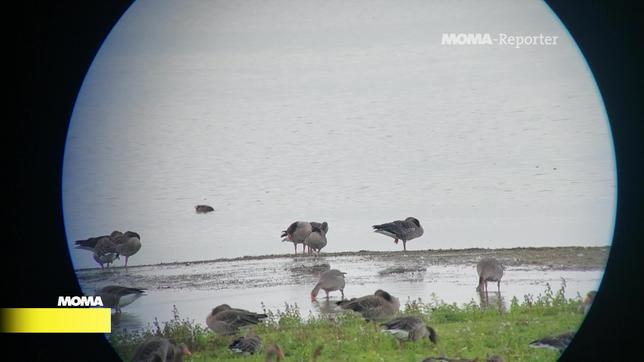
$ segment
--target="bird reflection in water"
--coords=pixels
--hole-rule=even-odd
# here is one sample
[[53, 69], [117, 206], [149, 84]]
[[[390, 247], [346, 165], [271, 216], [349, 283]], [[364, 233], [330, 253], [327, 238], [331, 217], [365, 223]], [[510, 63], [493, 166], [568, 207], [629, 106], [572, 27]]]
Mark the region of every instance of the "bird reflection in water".
[[312, 305], [317, 313], [328, 316], [334, 316], [342, 312], [342, 309], [337, 306], [336, 302], [340, 300], [339, 298], [335, 301], [332, 297], [330, 300], [324, 299], [320, 299], [320, 301], [316, 300], [312, 301]]
[[480, 305], [482, 309], [494, 308], [500, 311], [506, 311], [505, 302], [503, 297], [500, 292], [491, 292], [487, 293], [482, 290], [478, 292], [479, 295]]

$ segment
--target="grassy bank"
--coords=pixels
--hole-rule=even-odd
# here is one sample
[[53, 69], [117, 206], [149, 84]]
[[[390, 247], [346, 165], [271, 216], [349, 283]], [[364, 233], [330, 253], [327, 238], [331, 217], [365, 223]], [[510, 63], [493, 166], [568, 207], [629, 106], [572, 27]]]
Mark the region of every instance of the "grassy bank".
[[[506, 310], [491, 296], [489, 306], [484, 308], [473, 301], [465, 305], [447, 304], [433, 297], [428, 301], [421, 300], [407, 301], [401, 313], [422, 316], [437, 332], [439, 339], [435, 346], [428, 340], [399, 344], [393, 337], [380, 333], [372, 323], [367, 323], [358, 315], [348, 312], [335, 315], [301, 316], [297, 305], [285, 305], [284, 310], [264, 311], [270, 317], [255, 329], [265, 345], [278, 343], [286, 353], [286, 361], [311, 361], [313, 352], [322, 345], [319, 361], [420, 361], [429, 356], [444, 356], [454, 358], [478, 358], [483, 361], [486, 356], [498, 355], [509, 361], [555, 361], [560, 354], [556, 351], [528, 347], [528, 342], [542, 337], [578, 329], [584, 315], [579, 310], [580, 298], [568, 299], [564, 297], [565, 282], [560, 290], [552, 291], [549, 286], [538, 296], [527, 295], [521, 300], [513, 299]], [[148, 335], [162, 335], [178, 343], [185, 342], [194, 354], [187, 361], [264, 361], [264, 354], [246, 357], [235, 355], [226, 348], [232, 338], [215, 335], [206, 328], [204, 322], [182, 319], [175, 308], [173, 321], [148, 326], [145, 331], [113, 334], [108, 338], [124, 360], [129, 361], [136, 345]]]

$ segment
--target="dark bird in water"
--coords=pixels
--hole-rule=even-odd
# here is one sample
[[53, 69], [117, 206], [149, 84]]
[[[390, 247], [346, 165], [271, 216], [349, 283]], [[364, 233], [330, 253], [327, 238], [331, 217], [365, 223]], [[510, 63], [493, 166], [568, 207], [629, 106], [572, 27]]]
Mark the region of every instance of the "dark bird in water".
[[228, 347], [232, 352], [239, 353], [246, 355], [253, 354], [257, 353], [262, 347], [262, 342], [259, 336], [255, 332], [251, 330], [243, 337], [239, 337], [232, 341]]
[[383, 322], [389, 319], [399, 311], [400, 305], [399, 300], [384, 290], [378, 289], [373, 295], [369, 295], [358, 298], [354, 298], [350, 300], [336, 302], [342, 309], [355, 311], [361, 314], [366, 320], [370, 321]]
[[397, 339], [405, 341], [416, 341], [424, 337], [426, 337], [435, 344], [437, 343], [437, 335], [434, 329], [425, 323], [421, 318], [413, 316], [402, 317], [396, 318], [388, 322], [380, 324], [386, 328], [381, 332], [394, 335]]
[[171, 343], [168, 339], [156, 336], [152, 336], [145, 339], [136, 349], [131, 362], [182, 362], [184, 354], [189, 356], [192, 354], [184, 343], [179, 344], [178, 346]]
[[566, 349], [574, 337], [575, 333], [573, 332], [568, 332], [558, 335], [554, 336], [550, 336], [533, 341], [529, 345], [536, 348], [546, 348], [555, 349], [562, 352]]
[[133, 288], [115, 285], [110, 285], [96, 290], [95, 295], [100, 296], [103, 303], [104, 307], [109, 307], [116, 310], [117, 313], [121, 313], [121, 308], [130, 304], [145, 294], [145, 289]]
[[327, 241], [326, 234], [328, 230], [328, 225], [326, 221], [321, 224], [313, 222], [309, 224], [311, 224], [311, 233], [305, 238], [304, 243], [305, 246], [308, 246], [310, 252], [315, 250], [319, 256], [321, 249], [327, 245]]
[[486, 293], [488, 292], [487, 283], [490, 281], [497, 282], [498, 291], [500, 294], [500, 282], [503, 275], [504, 269], [503, 265], [497, 260], [493, 258], [484, 258], [478, 262], [477, 267], [477, 271], [479, 278], [479, 283], [476, 289], [479, 292], [483, 291]]
[[342, 272], [336, 269], [332, 269], [321, 273], [319, 281], [311, 292], [311, 301], [315, 300], [320, 289], [324, 290], [326, 294], [326, 299], [329, 299], [329, 292], [339, 290], [341, 291], [342, 299], [344, 299], [344, 294], [343, 290], [345, 286], [345, 272]]
[[207, 316], [206, 323], [210, 329], [219, 334], [228, 335], [232, 335], [238, 332], [239, 328], [249, 326], [255, 325], [267, 317], [267, 315], [256, 313], [241, 309], [232, 308], [226, 304], [222, 304], [213, 309], [211, 313]]
[[196, 213], [201, 214], [209, 213], [210, 212], [214, 211], [214, 208], [208, 205], [196, 205], [195, 208]]
[[403, 250], [406, 251], [406, 242], [419, 237], [423, 235], [424, 231], [422, 226], [420, 224], [419, 220], [413, 217], [408, 217], [404, 220], [399, 220], [379, 225], [373, 225], [374, 232], [382, 234], [394, 238], [394, 243], [398, 244], [398, 240], [403, 241]]

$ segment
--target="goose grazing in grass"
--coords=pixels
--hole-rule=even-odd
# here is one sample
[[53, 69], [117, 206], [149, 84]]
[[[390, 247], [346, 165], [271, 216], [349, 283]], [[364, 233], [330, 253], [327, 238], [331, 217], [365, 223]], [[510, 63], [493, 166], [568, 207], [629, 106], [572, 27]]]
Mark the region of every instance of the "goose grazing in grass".
[[316, 251], [319, 256], [321, 249], [327, 245], [327, 241], [326, 234], [328, 230], [328, 226], [327, 222], [319, 223], [315, 223], [311, 223], [311, 233], [306, 237], [304, 241], [304, 245], [309, 247], [309, 252]]
[[[282, 231], [281, 237], [284, 239], [281, 241], [288, 241], [293, 242], [295, 250], [295, 254], [297, 255], [297, 244], [303, 244], [305, 240], [309, 235], [312, 231], [312, 227], [310, 222], [300, 221], [296, 221], [291, 224], [286, 230]], [[303, 247], [303, 254], [304, 252], [304, 245]]]
[[134, 288], [114, 285], [110, 285], [96, 290], [95, 295], [100, 296], [103, 303], [104, 307], [109, 307], [116, 310], [117, 313], [121, 313], [121, 308], [125, 307], [144, 295], [144, 289]]
[[419, 237], [423, 235], [424, 231], [422, 226], [420, 224], [419, 220], [413, 217], [408, 217], [404, 220], [399, 220], [379, 225], [373, 225], [374, 232], [382, 234], [394, 238], [394, 243], [398, 244], [398, 240], [403, 241], [403, 250], [406, 251], [406, 242]]
[[214, 211], [214, 208], [208, 205], [196, 205], [195, 208], [196, 213], [201, 214], [209, 213], [210, 212]]
[[226, 335], [232, 335], [238, 332], [239, 328], [248, 326], [255, 325], [265, 318], [267, 318], [267, 314], [260, 314], [241, 309], [232, 308], [226, 304], [222, 304], [213, 309], [211, 313], [207, 316], [206, 321], [207, 326], [216, 333]]
[[105, 263], [109, 269], [110, 264], [114, 262], [119, 256], [117, 247], [114, 243], [110, 237], [105, 236], [98, 239], [93, 249], [93, 257], [96, 262], [100, 264], [102, 270], [104, 267]]
[[499, 261], [494, 258], [483, 258], [478, 262], [477, 267], [477, 271], [479, 278], [479, 283], [476, 289], [479, 292], [483, 291], [486, 293], [488, 292], [487, 283], [490, 281], [497, 282], [498, 291], [500, 294], [500, 282], [503, 275], [504, 269], [503, 265]]
[[336, 302], [342, 309], [355, 311], [361, 314], [367, 321], [383, 322], [395, 315], [399, 311], [400, 305], [399, 300], [383, 290], [379, 289], [373, 295], [369, 295], [345, 301]]
[[119, 255], [125, 256], [125, 268], [127, 269], [128, 258], [133, 255], [137, 253], [141, 248], [141, 242], [139, 234], [131, 231], [127, 231], [124, 233], [119, 233], [120, 235], [113, 236], [112, 239], [113, 243], [116, 245], [116, 249]]
[[402, 317], [396, 318], [388, 322], [380, 324], [386, 328], [381, 332], [394, 335], [397, 339], [405, 341], [416, 341], [422, 338], [426, 337], [435, 344], [437, 343], [437, 336], [435, 330], [424, 322], [421, 318], [413, 316]]
[[336, 269], [330, 269], [330, 270], [323, 272], [320, 276], [319, 282], [315, 286], [311, 292], [311, 300], [314, 301], [318, 294], [320, 289], [324, 290], [326, 294], [326, 299], [329, 300], [329, 292], [339, 290], [341, 291], [342, 299], [344, 299], [344, 294], [343, 290], [345, 286], [345, 272], [342, 272]]
[[272, 344], [266, 351], [266, 356], [265, 361], [267, 362], [271, 362], [280, 361], [285, 358], [284, 352], [280, 346], [276, 344]]
[[232, 341], [228, 347], [231, 351], [235, 353], [239, 353], [245, 355], [255, 354], [260, 350], [262, 346], [262, 342], [259, 336], [255, 332], [251, 330], [243, 337], [239, 337]]
[[546, 348], [555, 349], [562, 353], [570, 343], [574, 337], [575, 333], [573, 332], [568, 332], [559, 335], [547, 337], [530, 342], [530, 347], [541, 348]]
[[182, 343], [177, 346], [170, 342], [168, 339], [156, 336], [152, 336], [145, 339], [136, 349], [131, 362], [182, 362], [184, 354], [189, 356], [192, 354], [184, 343]]

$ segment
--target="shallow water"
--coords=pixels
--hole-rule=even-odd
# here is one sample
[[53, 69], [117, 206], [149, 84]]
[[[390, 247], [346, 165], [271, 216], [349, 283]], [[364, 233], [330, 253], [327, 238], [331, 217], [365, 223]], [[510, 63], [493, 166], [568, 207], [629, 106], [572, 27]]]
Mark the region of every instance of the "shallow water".
[[[601, 99], [581, 54], [561, 24], [542, 1], [407, 1], [403, 7], [398, 1], [306, 2], [252, 0], [241, 2], [204, 2], [140, 1], [133, 4], [103, 44], [84, 82], [71, 120], [64, 158], [63, 199], [67, 237], [71, 246], [75, 240], [127, 230], [141, 234], [143, 249], [128, 261], [132, 265], [290, 252], [293, 246], [280, 242], [279, 233], [295, 220], [329, 221], [328, 251], [401, 249], [386, 237], [373, 233], [370, 226], [415, 215], [425, 228], [425, 236], [409, 242], [409, 249], [530, 246], [609, 245], [611, 240], [616, 194], [612, 141]], [[496, 46], [441, 46], [442, 33], [471, 31], [554, 35], [560, 38], [557, 46], [515, 48]], [[70, 250], [76, 268], [96, 266], [89, 252]], [[203, 215], [194, 213], [195, 204], [210, 204], [216, 211]]]
[[[331, 292], [331, 302], [326, 302], [323, 291], [318, 296], [317, 302], [311, 302], [309, 295], [318, 278], [320, 272], [329, 268], [336, 268], [346, 272], [345, 298], [371, 294], [377, 289], [384, 289], [400, 299], [401, 303], [420, 298], [424, 301], [430, 301], [434, 298], [451, 303], [485, 302], [475, 290], [478, 280], [474, 263], [447, 264], [421, 257], [398, 258], [384, 257], [341, 256], [316, 258], [302, 257], [268, 259], [150, 266], [131, 268], [127, 272], [123, 269], [79, 271], [79, 279], [85, 293], [91, 294], [94, 288], [110, 284], [118, 284], [147, 288], [146, 295], [123, 309], [123, 313], [113, 326], [114, 330], [145, 328], [157, 318], [160, 322], [171, 320], [173, 304], [177, 307], [180, 317], [192, 319], [205, 326], [205, 319], [210, 310], [222, 303], [259, 312], [264, 308], [274, 311], [285, 309], [285, 303], [297, 304], [303, 316], [340, 312], [332, 303], [340, 299], [340, 292]], [[567, 297], [572, 298], [598, 288], [603, 270], [599, 267], [582, 270], [568, 269], [564, 270], [541, 266], [520, 266], [507, 266], [501, 285], [501, 301], [507, 307], [511, 299], [516, 296], [521, 302], [526, 294], [538, 295], [544, 293], [547, 282], [554, 291], [559, 288], [565, 278]], [[498, 303], [498, 295], [495, 283], [490, 283], [487, 303]], [[388, 274], [382, 272], [401, 267], [417, 271]]]

